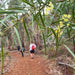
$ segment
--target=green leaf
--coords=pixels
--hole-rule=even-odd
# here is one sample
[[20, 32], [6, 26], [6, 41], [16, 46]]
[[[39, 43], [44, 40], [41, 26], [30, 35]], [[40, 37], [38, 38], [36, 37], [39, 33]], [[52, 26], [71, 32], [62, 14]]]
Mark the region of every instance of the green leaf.
[[31, 6], [33, 7], [35, 6], [31, 4], [26, 0], [22, 0], [22, 1]]
[[9, 15], [0, 21], [2, 25], [6, 26], [7, 28], [7, 25], [3, 22], [5, 21], [11, 17], [16, 18], [16, 17], [11, 14], [9, 14]]
[[19, 34], [17, 29], [16, 28], [15, 26], [14, 29], [16, 33], [20, 46], [23, 54], [24, 56], [23, 48], [22, 50], [22, 45]]
[[17, 37], [16, 34], [12, 45], [11, 47], [12, 49], [14, 45]]
[[0, 21], [1, 25], [4, 25], [6, 27], [8, 26], [2, 21]]
[[11, 13], [11, 17], [15, 19], [17, 18], [12, 14]]
[[37, 2], [41, 5], [42, 0], [37, 0]]
[[21, 48], [22, 50], [22, 45], [19, 34], [17, 29], [16, 28], [15, 26], [14, 29], [16, 33], [18, 40]]
[[9, 15], [3, 19], [2, 18], [2, 22], [6, 21], [9, 17], [10, 19], [11, 14]]
[[44, 33], [42, 32], [44, 44], [45, 52], [45, 56], [46, 54], [46, 41]]
[[72, 56], [75, 58], [75, 54], [71, 51], [67, 45], [64, 45]]
[[50, 28], [53, 33], [56, 39], [56, 34], [54, 29], [52, 28]]
[[47, 38], [51, 36], [53, 34], [51, 33], [47, 35]]
[[70, 31], [67, 27], [67, 32], [69, 39], [70, 37]]
[[58, 41], [59, 44], [62, 38], [65, 33], [65, 30], [64, 30], [62, 35], [60, 37]]
[[2, 62], [1, 73], [1, 75], [3, 75], [3, 71], [4, 63], [4, 57], [3, 46], [3, 37], [1, 37], [1, 50]]
[[6, 5], [4, 4], [8, 2], [8, 0], [7, 0], [2, 4], [1, 4], [0, 8], [2, 8], [2, 6]]
[[45, 28], [45, 24], [43, 18], [41, 14], [41, 12], [39, 12], [40, 18], [43, 25]]
[[59, 33], [57, 30], [56, 37], [56, 42], [58, 46], [58, 41]]
[[34, 32], [34, 24], [33, 17], [33, 13], [32, 16], [32, 28]]
[[0, 10], [0, 14], [10, 14], [21, 13], [25, 13], [27, 11], [23, 10]]
[[56, 12], [59, 8], [60, 10], [60, 6], [63, 4], [61, 3], [59, 3], [55, 10]]
[[59, 44], [58, 39], [59, 34], [58, 31], [57, 31], [55, 39], [56, 39], [56, 50], [55, 55], [56, 55], [58, 48]]
[[72, 27], [72, 29], [75, 29], [75, 27]]
[[24, 18], [23, 21], [24, 28], [26, 32], [29, 42], [30, 45], [30, 39], [29, 35], [25, 22]]

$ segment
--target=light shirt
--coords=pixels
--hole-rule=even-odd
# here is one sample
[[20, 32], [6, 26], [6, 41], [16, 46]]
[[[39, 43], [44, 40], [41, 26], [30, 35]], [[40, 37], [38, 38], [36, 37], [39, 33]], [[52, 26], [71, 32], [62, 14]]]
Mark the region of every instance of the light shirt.
[[34, 45], [35, 49], [36, 47], [36, 45], [35, 44], [30, 44], [30, 52], [32, 50], [32, 46]]

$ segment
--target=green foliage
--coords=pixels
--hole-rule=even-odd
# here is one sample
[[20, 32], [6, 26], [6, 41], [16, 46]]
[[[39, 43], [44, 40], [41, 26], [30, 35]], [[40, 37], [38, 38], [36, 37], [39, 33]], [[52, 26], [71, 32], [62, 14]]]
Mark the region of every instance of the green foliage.
[[12, 49], [14, 45], [17, 37], [15, 34], [14, 42], [13, 40], [12, 47], [11, 47]]
[[21, 1], [19, 0], [13, 0], [15, 1], [11, 0], [10, 1], [8, 4], [9, 4], [8, 9], [14, 10], [12, 9], [16, 10], [17, 9], [20, 10], [18, 9], [23, 9], [23, 7], [21, 5]]
[[42, 31], [43, 40], [44, 42], [45, 54], [46, 56], [46, 42], [45, 35]]
[[33, 7], [35, 6], [26, 0], [21, 0], [32, 7]]
[[19, 34], [17, 29], [16, 28], [15, 26], [14, 29], [19, 42], [19, 44], [22, 50], [22, 46]]
[[27, 11], [23, 10], [13, 10], [15, 11], [11, 10], [7, 10], [9, 11], [4, 10], [0, 10], [0, 14], [14, 14], [21, 13], [25, 13]]
[[0, 8], [1, 10], [4, 5], [5, 7], [5, 5], [9, 0], [6, 0], [5, 2], [1, 4]]
[[30, 45], [30, 39], [29, 35], [25, 22], [24, 18], [23, 21], [24, 28], [26, 32], [29, 42]]
[[45, 26], [44, 21], [42, 16], [41, 13], [42, 12], [39, 12], [40, 18], [43, 25], [44, 28]]
[[68, 45], [64, 45], [70, 53], [74, 58], [75, 60], [75, 54], [69, 49], [70, 48], [66, 46]]
[[4, 57], [3, 46], [3, 37], [1, 37], [1, 50], [2, 62], [1, 74], [2, 75], [3, 75], [3, 71], [4, 63]]
[[[74, 21], [75, 17], [75, 0], [66, 1], [68, 0], [61, 1], [51, 0], [46, 0], [44, 3], [42, 0], [38, 0], [35, 2], [32, 0], [20, 0], [25, 4], [21, 5], [21, 2], [19, 0], [15, 0], [13, 3], [13, 0], [10, 0], [9, 5], [10, 8], [6, 10], [7, 9], [2, 9], [2, 8], [8, 0], [6, 0], [0, 7], [0, 14], [4, 16], [4, 14], [8, 14], [9, 15], [3, 18], [5, 19], [0, 19], [0, 23], [2, 27], [1, 26], [1, 30], [4, 30], [0, 32], [2, 32], [6, 31], [11, 28], [11, 29], [14, 28], [14, 30], [18, 39], [19, 43], [21, 47], [22, 50], [22, 46], [20, 38], [18, 31], [14, 25], [11, 27], [5, 23], [6, 21], [7, 20], [12, 17], [13, 17], [14, 20], [14, 16], [16, 18], [20, 16], [18, 14], [17, 17], [16, 17], [11, 14], [16, 14], [21, 13], [23, 14], [28, 13], [30, 18], [32, 17], [29, 15], [33, 15], [33, 17], [32, 21], [36, 22], [37, 24], [37, 26], [40, 32], [42, 32], [43, 39], [45, 51], [45, 55], [46, 53], [46, 44], [48, 37], [49, 39], [48, 43], [49, 42], [52, 40], [55, 40], [56, 42], [56, 51], [58, 50], [59, 44], [63, 36], [65, 39], [70, 38], [69, 39], [74, 37], [75, 33], [73, 33], [75, 29], [75, 19]], [[57, 34], [54, 29], [55, 27], [56, 29], [58, 25], [59, 27], [59, 22], [63, 20], [60, 20], [60, 18], [61, 18], [63, 14], [71, 14], [72, 16], [72, 17], [69, 23], [71, 24], [69, 25], [71, 26], [67, 27], [65, 22], [64, 25], [64, 26], [60, 29], [65, 31], [63, 33], [59, 38], [59, 33], [57, 30]], [[51, 14], [46, 15], [44, 12], [45, 7], [48, 6], [49, 6], [50, 1], [51, 2], [53, 2], [54, 7], [53, 12], [49, 13]], [[29, 42], [30, 44], [30, 38], [26, 23], [24, 19], [23, 20], [23, 25], [27, 35]], [[75, 58], [75, 56], [71, 50], [65, 45], [65, 46], [70, 53], [71, 53], [74, 58]], [[53, 32], [54, 36], [54, 39], [50, 39], [52, 35]], [[28, 9], [26, 10], [23, 8], [27, 6], [29, 5], [30, 6], [26, 8]], [[13, 46], [16, 39], [16, 36], [13, 43]], [[67, 35], [69, 36], [66, 38], [64, 37], [67, 36]], [[12, 22], [11, 19], [10, 22]], [[32, 23], [33, 25], [33, 22]], [[41, 33], [40, 34], [41, 36]]]

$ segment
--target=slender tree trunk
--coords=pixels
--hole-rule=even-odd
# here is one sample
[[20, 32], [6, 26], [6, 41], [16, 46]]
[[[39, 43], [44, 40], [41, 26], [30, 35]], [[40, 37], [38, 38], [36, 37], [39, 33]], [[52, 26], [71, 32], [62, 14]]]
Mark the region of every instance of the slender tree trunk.
[[37, 32], [37, 40], [38, 50], [40, 46], [40, 40], [39, 35], [40, 37], [39, 32]]
[[8, 49], [10, 50], [11, 49], [12, 41], [12, 35], [13, 34], [9, 33], [8, 38]]
[[42, 42], [40, 33], [37, 26], [36, 21], [34, 24], [34, 30], [35, 30], [37, 34], [35, 36], [35, 43], [37, 46], [38, 50], [41, 50], [42, 46], [42, 43], [40, 42]]
[[73, 36], [73, 41], [74, 51], [74, 55], [75, 53], [75, 38]]
[[74, 42], [74, 55], [75, 53], [75, 40]]
[[3, 75], [3, 71], [4, 63], [4, 58], [3, 47], [3, 37], [1, 37], [1, 50], [2, 62], [1, 74], [2, 75]]
[[46, 49], [46, 41], [44, 33], [42, 32], [44, 44], [45, 52], [45, 56], [47, 52]]
[[8, 44], [7, 42], [8, 46], [9, 51], [10, 49], [10, 42], [8, 38]]

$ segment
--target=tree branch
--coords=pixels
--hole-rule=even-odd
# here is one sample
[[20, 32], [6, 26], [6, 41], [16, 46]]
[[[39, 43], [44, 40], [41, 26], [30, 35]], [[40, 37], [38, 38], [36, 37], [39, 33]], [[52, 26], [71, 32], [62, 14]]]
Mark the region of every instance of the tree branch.
[[70, 67], [70, 68], [74, 69], [74, 67], [75, 65], [71, 65], [66, 63], [58, 62], [59, 65], [62, 65]]

